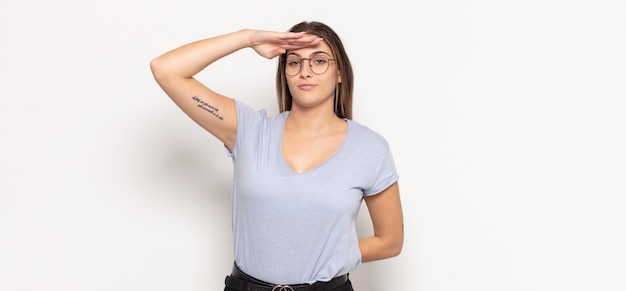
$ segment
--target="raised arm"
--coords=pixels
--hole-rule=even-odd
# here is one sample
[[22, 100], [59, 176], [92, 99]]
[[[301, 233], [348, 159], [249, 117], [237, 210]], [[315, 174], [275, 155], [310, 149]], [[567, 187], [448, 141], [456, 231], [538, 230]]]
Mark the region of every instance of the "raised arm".
[[404, 235], [403, 215], [400, 198], [398, 182], [396, 182], [381, 193], [374, 195], [365, 197], [364, 199], [368, 208], [373, 225], [374, 231], [373, 236], [360, 239], [359, 244], [362, 256], [362, 262], [366, 262], [384, 259], [396, 256], [400, 253], [403, 245]]
[[251, 47], [260, 55], [269, 59], [273, 58], [291, 49], [316, 45], [320, 40], [316, 37], [306, 36], [302, 33], [273, 32], [245, 29], [239, 31], [190, 43], [163, 54], [151, 61], [150, 66], [156, 81], [171, 99], [194, 121], [224, 143], [227, 148], [232, 150], [235, 143], [237, 123], [235, 100], [215, 92], [198, 81], [193, 77], [199, 72], [214, 62], [234, 52], [247, 47]]

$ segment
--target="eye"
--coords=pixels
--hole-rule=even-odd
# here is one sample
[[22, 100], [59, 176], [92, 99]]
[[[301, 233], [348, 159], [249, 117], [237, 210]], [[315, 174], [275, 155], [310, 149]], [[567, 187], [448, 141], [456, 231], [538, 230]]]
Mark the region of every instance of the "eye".
[[321, 65], [326, 63], [328, 61], [324, 58], [316, 58], [312, 61], [316, 64]]
[[292, 58], [287, 58], [286, 63], [287, 66], [299, 66], [301, 61], [299, 58], [298, 58], [290, 57]]
[[329, 57], [323, 54], [319, 54], [321, 55], [314, 55], [311, 59], [311, 63], [317, 65], [323, 65], [327, 63], [329, 58]]

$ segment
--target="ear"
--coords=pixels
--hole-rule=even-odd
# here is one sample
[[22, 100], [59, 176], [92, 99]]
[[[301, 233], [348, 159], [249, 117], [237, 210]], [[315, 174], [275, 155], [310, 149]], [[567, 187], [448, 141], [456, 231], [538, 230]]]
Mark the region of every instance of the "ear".
[[337, 83], [341, 83], [342, 82], [341, 77], [341, 73], [339, 70], [337, 78]]

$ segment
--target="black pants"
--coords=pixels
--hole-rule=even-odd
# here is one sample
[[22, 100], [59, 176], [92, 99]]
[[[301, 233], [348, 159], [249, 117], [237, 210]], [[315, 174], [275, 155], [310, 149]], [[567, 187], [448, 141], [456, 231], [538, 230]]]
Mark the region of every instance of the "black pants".
[[[334, 289], [331, 290], [334, 291], [354, 291], [353, 287], [352, 287], [350, 279], [343, 284]], [[229, 288], [227, 285], [224, 289], [224, 291], [246, 291], [246, 289], [239, 289]]]
[[288, 286], [277, 286], [254, 278], [244, 273], [235, 265], [234, 266], [231, 275], [227, 276], [226, 275], [224, 291], [354, 291], [350, 280], [349, 279], [349, 275], [340, 276], [332, 280], [328, 283], [322, 282], [315, 283], [311, 285], [305, 284], [300, 284]]

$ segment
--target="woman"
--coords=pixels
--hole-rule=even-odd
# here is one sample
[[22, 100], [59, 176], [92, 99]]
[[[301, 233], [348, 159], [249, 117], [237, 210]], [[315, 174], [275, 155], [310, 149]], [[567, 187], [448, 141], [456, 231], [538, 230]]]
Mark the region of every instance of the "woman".
[[[151, 68], [157, 82], [173, 101], [194, 121], [224, 143], [234, 164], [233, 201], [234, 264], [232, 273], [226, 277], [226, 290], [353, 290], [348, 275], [362, 263], [393, 257], [400, 253], [403, 242], [403, 219], [398, 184], [398, 177], [387, 142], [383, 137], [352, 120], [352, 99], [353, 77], [351, 65], [340, 39], [330, 27], [320, 22], [302, 22], [291, 28], [288, 33], [246, 29], [188, 44], [166, 53], [151, 61]], [[270, 117], [263, 110], [256, 111], [237, 100], [218, 94], [192, 77], [217, 60], [245, 48], [253, 48], [260, 56], [270, 59], [278, 57], [277, 86], [280, 114]], [[364, 199], [373, 222], [374, 236], [358, 239], [355, 225], [358, 211]]]

